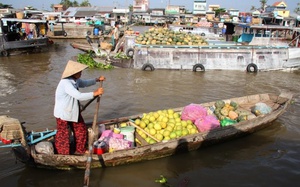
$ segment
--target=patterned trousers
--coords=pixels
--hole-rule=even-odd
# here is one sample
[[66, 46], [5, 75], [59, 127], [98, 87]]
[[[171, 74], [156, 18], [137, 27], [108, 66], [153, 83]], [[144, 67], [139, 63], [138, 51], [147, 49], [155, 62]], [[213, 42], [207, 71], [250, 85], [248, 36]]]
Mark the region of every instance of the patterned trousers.
[[58, 154], [69, 155], [70, 153], [70, 133], [69, 128], [73, 131], [74, 135], [75, 147], [75, 151], [80, 154], [81, 154], [85, 153], [86, 149], [87, 135], [87, 129], [83, 119], [81, 115], [79, 115], [79, 119], [78, 122], [72, 122], [63, 120], [59, 118], [56, 118], [57, 126], [57, 132], [55, 138], [55, 146]]

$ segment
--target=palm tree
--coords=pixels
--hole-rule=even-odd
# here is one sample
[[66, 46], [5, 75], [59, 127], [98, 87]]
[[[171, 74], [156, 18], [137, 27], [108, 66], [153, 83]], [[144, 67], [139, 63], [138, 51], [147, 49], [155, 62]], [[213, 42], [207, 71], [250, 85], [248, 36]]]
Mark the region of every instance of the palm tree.
[[8, 8], [13, 8], [12, 5], [4, 4], [0, 3], [0, 8], [5, 8], [3, 9]]
[[220, 14], [221, 13], [227, 12], [226, 11], [226, 9], [222, 8], [218, 8], [220, 9], [215, 10], [215, 15], [217, 18]]
[[71, 3], [72, 8], [73, 7], [79, 7], [80, 6], [78, 2], [75, 0]]
[[256, 7], [255, 6], [251, 6], [250, 12], [251, 11], [257, 10], [256, 9]]
[[261, 6], [261, 10], [262, 8], [263, 12], [265, 11], [265, 7], [267, 3], [267, 0], [260, 0]]
[[73, 6], [73, 2], [72, 2], [69, 0], [61, 0], [60, 4], [64, 6], [66, 9]]
[[128, 7], [130, 12], [133, 12], [133, 5], [131, 4], [130, 3], [129, 7]]
[[90, 5], [89, 0], [84, 0], [80, 5], [80, 6], [87, 7], [91, 7], [91, 3]]
[[80, 7], [78, 6], [87, 7], [91, 7], [91, 5], [89, 1], [90, 0], [83, 0], [83, 2], [79, 4], [76, 0], [72, 1], [68, 0], [61, 0], [60, 4], [67, 8], [72, 7]]

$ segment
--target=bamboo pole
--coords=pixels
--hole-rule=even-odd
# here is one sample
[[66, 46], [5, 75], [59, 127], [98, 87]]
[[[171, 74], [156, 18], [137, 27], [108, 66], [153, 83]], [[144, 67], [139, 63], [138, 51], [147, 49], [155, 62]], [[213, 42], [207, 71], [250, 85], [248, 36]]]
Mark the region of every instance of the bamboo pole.
[[[84, 187], [88, 187], [89, 186], [89, 182], [90, 172], [92, 158], [93, 150], [93, 142], [94, 142], [96, 137], [98, 137], [98, 131], [97, 127], [98, 113], [100, 105], [100, 96], [97, 97], [97, 102], [94, 117], [92, 126], [92, 130], [90, 127], [88, 130], [89, 133], [88, 148], [89, 153], [87, 158], [86, 167], [84, 178]], [[103, 81], [100, 81], [99, 88], [101, 88], [103, 83]]]

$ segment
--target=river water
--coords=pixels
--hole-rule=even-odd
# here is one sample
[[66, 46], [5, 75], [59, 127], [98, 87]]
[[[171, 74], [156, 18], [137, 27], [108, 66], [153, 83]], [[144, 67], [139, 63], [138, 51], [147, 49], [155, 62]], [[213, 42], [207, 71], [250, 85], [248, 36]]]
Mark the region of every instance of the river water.
[[[99, 120], [108, 119], [158, 110], [183, 106], [193, 103], [199, 103], [228, 98], [261, 93], [279, 93], [283, 91], [291, 91], [295, 93], [294, 101], [283, 115], [274, 122], [272, 126], [257, 133], [241, 138], [195, 151], [157, 160], [103, 169], [95, 169], [91, 171], [90, 186], [121, 187], [139, 186], [148, 187], [162, 186], [154, 181], [162, 175], [166, 177], [171, 187], [184, 186], [227, 186], [231, 187], [236, 186], [298, 186], [300, 181], [300, 81], [300, 71], [288, 72], [276, 71], [251, 74], [240, 71], [212, 71], [200, 72], [169, 70], [156, 70], [152, 72], [139, 70], [115, 68], [111, 70], [98, 70], [88, 69], [83, 72], [82, 78], [93, 78], [103, 74], [107, 79], [103, 85], [105, 91], [100, 103]], [[53, 111], [55, 90], [67, 61], [82, 52], [72, 48], [70, 44], [71, 40], [57, 40], [48, 53], [26, 54], [0, 58], [0, 114], [13, 117], [25, 122], [27, 130], [43, 130], [56, 127]], [[9, 148], [0, 149], [0, 187], [75, 187], [83, 186], [84, 170], [62, 171], [32, 168], [25, 166], [16, 160]], [[92, 103], [83, 114], [86, 121], [92, 121], [96, 103]], [[83, 89], [82, 91], [93, 91], [97, 86]]]

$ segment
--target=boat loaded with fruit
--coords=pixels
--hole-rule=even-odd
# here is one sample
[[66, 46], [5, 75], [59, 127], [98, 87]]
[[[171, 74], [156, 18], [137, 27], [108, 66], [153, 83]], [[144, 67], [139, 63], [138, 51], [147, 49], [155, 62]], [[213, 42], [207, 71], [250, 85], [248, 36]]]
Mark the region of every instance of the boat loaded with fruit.
[[193, 103], [179, 108], [165, 109], [102, 121], [96, 123], [96, 128], [89, 128], [89, 142], [92, 142], [93, 148], [89, 147], [93, 155], [60, 155], [55, 153], [54, 142], [56, 130], [47, 130], [40, 132], [31, 131], [27, 132], [25, 125], [20, 123], [18, 119], [12, 118], [8, 116], [0, 116], [1, 147], [12, 148], [18, 160], [35, 167], [42, 167], [60, 169], [70, 169], [74, 168], [85, 169], [89, 158], [90, 168], [114, 166], [156, 159], [173, 155], [179, 152], [184, 152], [196, 150], [202, 147], [223, 142], [227, 140], [250, 134], [269, 126], [275, 123], [270, 123], [277, 119], [286, 109], [293, 97], [291, 93], [281, 93], [280, 95], [265, 93], [263, 94], [258, 94], [198, 104]]

